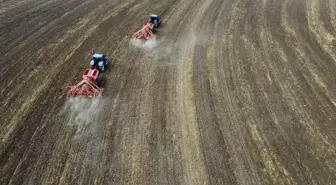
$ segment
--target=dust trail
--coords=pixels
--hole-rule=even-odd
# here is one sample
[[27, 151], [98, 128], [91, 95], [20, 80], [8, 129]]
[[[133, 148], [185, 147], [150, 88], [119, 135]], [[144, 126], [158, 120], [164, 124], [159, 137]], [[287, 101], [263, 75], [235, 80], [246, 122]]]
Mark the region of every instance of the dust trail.
[[[85, 181], [91, 181], [90, 177], [93, 177], [96, 172], [98, 171], [100, 158], [104, 148], [104, 131], [105, 125], [102, 118], [104, 106], [106, 105], [106, 100], [102, 98], [98, 98], [90, 99], [83, 97], [73, 97], [68, 99], [65, 104], [60, 113], [60, 116], [67, 116], [67, 122], [65, 126], [66, 130], [75, 130], [74, 136], [70, 138], [71, 140], [70, 155], [65, 169], [64, 174], [72, 173], [70, 172], [77, 166], [81, 166], [80, 170], [73, 172], [78, 174], [80, 178], [78, 179], [83, 185]], [[66, 179], [64, 176], [64, 180]]]
[[98, 98], [90, 99], [83, 97], [70, 97], [72, 98], [68, 98], [60, 112], [60, 116], [66, 116], [68, 117], [67, 126], [76, 126], [77, 128], [75, 139], [78, 139], [78, 137], [84, 136], [89, 134], [93, 132], [101, 123], [100, 118], [103, 112], [104, 102], [103, 98]]
[[140, 48], [145, 50], [146, 51], [152, 51], [152, 49], [153, 49], [160, 44], [160, 42], [154, 39], [145, 40], [139, 39], [131, 39], [130, 42], [131, 45], [137, 48]]
[[68, 113], [69, 116], [74, 117], [74, 121], [72, 122], [68, 122], [68, 124], [77, 124], [79, 125], [93, 123], [97, 121], [97, 118], [99, 113], [102, 108], [103, 102], [101, 98], [87, 99], [89, 98], [81, 97], [71, 97], [67, 99], [67, 100], [61, 111], [61, 115]]
[[133, 48], [141, 50], [146, 56], [146, 59], [149, 59], [149, 61], [157, 66], [162, 67], [167, 67], [176, 66], [179, 62], [177, 59], [176, 51], [178, 51], [181, 46], [180, 45], [182, 44], [178, 43], [167, 42], [163, 42], [156, 40], [147, 40], [131, 39], [130, 42], [131, 49]]

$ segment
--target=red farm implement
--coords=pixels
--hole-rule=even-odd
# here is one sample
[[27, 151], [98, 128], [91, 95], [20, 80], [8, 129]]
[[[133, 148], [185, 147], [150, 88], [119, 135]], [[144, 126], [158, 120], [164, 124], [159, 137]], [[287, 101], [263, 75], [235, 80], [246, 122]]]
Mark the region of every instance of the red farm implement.
[[89, 98], [98, 97], [96, 96], [101, 96], [103, 92], [103, 88], [100, 88], [98, 85], [98, 80], [99, 70], [95, 69], [86, 69], [83, 74], [82, 77], [83, 78], [82, 81], [73, 86], [70, 86], [70, 90], [68, 92], [68, 96], [72, 96], [83, 95], [88, 97]]
[[153, 32], [154, 28], [154, 24], [152, 23], [146, 23], [144, 24], [142, 29], [136, 32], [132, 35], [133, 38], [138, 39], [155, 39], [156, 37], [156, 36]]

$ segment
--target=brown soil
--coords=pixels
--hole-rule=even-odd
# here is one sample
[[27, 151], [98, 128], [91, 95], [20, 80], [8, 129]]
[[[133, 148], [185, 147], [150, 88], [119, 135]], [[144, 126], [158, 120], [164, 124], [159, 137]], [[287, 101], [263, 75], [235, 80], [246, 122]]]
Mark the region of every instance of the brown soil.
[[[336, 2], [332, 0], [161, 0], [146, 1], [118, 0], [27, 0], [1, 0], [0, 5], [0, 145], [0, 184], [192, 184], [256, 184], [312, 184], [331, 185], [336, 183], [336, 52]], [[80, 80], [82, 71], [88, 67], [92, 51], [105, 53], [111, 60], [110, 68], [103, 75], [105, 93], [101, 99], [66, 98], [66, 87]], [[141, 27], [151, 13], [161, 14], [163, 25], [157, 30], [158, 38], [156, 42], [139, 43], [130, 40], [130, 35]]]

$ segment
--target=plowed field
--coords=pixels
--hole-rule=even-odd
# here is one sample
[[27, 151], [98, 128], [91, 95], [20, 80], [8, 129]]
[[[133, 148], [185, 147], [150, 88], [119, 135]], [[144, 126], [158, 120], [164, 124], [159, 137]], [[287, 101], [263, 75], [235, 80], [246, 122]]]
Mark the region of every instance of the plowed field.
[[[168, 184], [219, 184], [238, 185], [289, 184], [306, 185], [311, 184], [332, 185], [336, 183], [336, 0], [113, 0], [0, 0], [0, 184], [114, 184]], [[66, 97], [67, 86], [77, 83], [81, 78], [82, 72], [89, 67], [90, 52], [102, 52], [110, 58], [110, 67], [102, 75], [105, 90], [103, 97], [90, 100], [81, 97], [71, 98]], [[163, 25], [157, 31], [157, 41], [139, 42], [131, 39], [131, 35], [141, 27], [151, 13], [161, 14]]]

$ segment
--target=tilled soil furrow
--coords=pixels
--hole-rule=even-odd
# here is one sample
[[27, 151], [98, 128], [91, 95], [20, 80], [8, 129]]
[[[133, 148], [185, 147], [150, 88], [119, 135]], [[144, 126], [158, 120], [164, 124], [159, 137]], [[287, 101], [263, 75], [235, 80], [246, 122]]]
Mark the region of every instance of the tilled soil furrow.
[[[0, 79], [0, 184], [324, 184], [334, 184], [336, 180], [336, 135], [336, 89], [334, 83], [336, 79], [336, 3], [332, 0], [208, 0], [128, 1], [116, 0], [87, 1], [73, 0], [25, 0], [0, 0]], [[82, 71], [88, 67], [92, 52], [102, 52], [110, 58], [110, 65], [100, 78], [105, 91], [103, 97], [96, 99], [66, 98], [66, 87], [80, 80]], [[157, 29], [157, 41], [138, 42], [131, 39], [131, 34], [141, 27], [151, 13], [156, 13], [162, 16], [162, 26]]]

